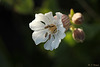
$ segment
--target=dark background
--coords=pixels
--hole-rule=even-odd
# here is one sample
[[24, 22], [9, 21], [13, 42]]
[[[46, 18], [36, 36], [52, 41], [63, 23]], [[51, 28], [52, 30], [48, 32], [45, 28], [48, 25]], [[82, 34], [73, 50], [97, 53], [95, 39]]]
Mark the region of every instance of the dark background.
[[[96, 67], [100, 67], [100, 0], [0, 0], [0, 67], [89, 67], [91, 66]], [[66, 37], [64, 38], [60, 44], [60, 45], [56, 50], [50, 51], [45, 50], [43, 46], [44, 43], [37, 46], [35, 44], [33, 40], [32, 39], [32, 32], [33, 32], [29, 27], [29, 23], [33, 20], [36, 13], [45, 13], [51, 11], [54, 13], [58, 11], [68, 15], [70, 11], [71, 8], [73, 8], [75, 12], [81, 12], [84, 16], [84, 21], [82, 27], [85, 33], [85, 41], [82, 43], [78, 43], [73, 40], [71, 31], [69, 31], [66, 33]]]

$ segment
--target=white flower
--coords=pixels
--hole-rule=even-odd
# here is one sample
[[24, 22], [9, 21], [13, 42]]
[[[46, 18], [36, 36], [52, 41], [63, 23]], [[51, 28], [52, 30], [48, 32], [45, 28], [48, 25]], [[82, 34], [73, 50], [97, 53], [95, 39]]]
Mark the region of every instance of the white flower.
[[32, 33], [32, 38], [35, 42], [36, 45], [40, 44], [42, 42], [46, 42], [44, 46], [45, 49], [47, 50], [51, 50], [56, 49], [59, 45], [61, 41], [61, 39], [62, 39], [66, 36], [64, 32], [65, 32], [65, 28], [64, 28], [61, 20], [62, 14], [63, 13], [57, 12], [56, 14], [57, 18], [54, 18], [52, 14], [52, 12], [49, 12], [45, 14], [39, 13], [40, 14], [35, 14], [35, 18], [30, 24], [29, 22], [29, 26], [33, 31], [34, 29], [33, 35]]

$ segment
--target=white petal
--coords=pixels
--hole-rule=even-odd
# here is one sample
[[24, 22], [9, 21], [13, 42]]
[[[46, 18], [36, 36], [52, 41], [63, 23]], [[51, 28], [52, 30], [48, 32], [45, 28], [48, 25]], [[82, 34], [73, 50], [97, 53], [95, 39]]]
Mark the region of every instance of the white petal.
[[64, 29], [63, 25], [59, 25], [57, 26], [58, 30], [60, 30], [63, 34], [65, 31], [65, 27]]
[[49, 40], [44, 44], [44, 48], [47, 50], [51, 50], [52, 51], [53, 50], [51, 46], [51, 45], [54, 40], [55, 39], [51, 36], [50, 40]]
[[[58, 24], [57, 27], [57, 32], [58, 30], [57, 34], [58, 38], [63, 39], [66, 35], [65, 34], [65, 30], [66, 30], [63, 26], [63, 24]], [[59, 22], [60, 22], [60, 21], [59, 20]], [[61, 21], [61, 23], [62, 23], [62, 22]]]
[[61, 38], [60, 40], [56, 34], [55, 37], [54, 42], [53, 40], [51, 47], [52, 45], [52, 50], [57, 48], [59, 45], [61, 41]]
[[66, 35], [66, 34], [60, 31], [59, 30], [57, 34], [60, 39], [63, 39]]
[[63, 25], [62, 22], [62, 16], [63, 14], [59, 12], [56, 12], [57, 20], [56, 18], [57, 22], [55, 22], [59, 25]]
[[44, 29], [45, 25], [40, 21], [33, 20], [30, 24], [29, 22], [29, 27], [33, 30], [39, 30]]
[[62, 13], [58, 12], [56, 12], [57, 19], [61, 19], [62, 15]]
[[54, 19], [53, 22], [53, 24], [57, 26], [58, 24], [59, 26], [58, 21], [59, 20]]
[[45, 36], [46, 32], [46, 30], [42, 30], [40, 31], [34, 31], [32, 35], [32, 37], [36, 44], [37, 45], [42, 42], [45, 42], [48, 38], [48, 34], [46, 38]]
[[52, 12], [49, 12], [44, 15], [48, 18], [49, 21], [49, 24], [51, 24], [54, 19], [53, 14], [52, 16]]
[[49, 22], [49, 21], [47, 17], [43, 14], [39, 13], [41, 14], [35, 14], [36, 19], [35, 20], [39, 21], [43, 21], [47, 26]]

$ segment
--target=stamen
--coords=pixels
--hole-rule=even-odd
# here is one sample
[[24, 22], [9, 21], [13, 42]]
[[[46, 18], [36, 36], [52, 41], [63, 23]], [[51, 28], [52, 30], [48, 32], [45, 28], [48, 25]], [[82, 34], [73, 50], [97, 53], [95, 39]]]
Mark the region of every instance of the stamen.
[[49, 34], [49, 36], [48, 40], [50, 40], [51, 36], [51, 34]]
[[53, 36], [55, 40], [55, 36], [53, 34]]
[[49, 25], [45, 27], [45, 29], [49, 28]]
[[46, 31], [45, 37], [47, 37], [48, 33]]
[[43, 23], [45, 26], [45, 22], [41, 21], [39, 22]]
[[46, 29], [48, 28], [51, 33], [52, 34], [57, 32], [57, 28], [56, 25], [52, 24], [51, 25], [45, 26], [45, 30]]
[[52, 25], [48, 25], [51, 27], [55, 27], [55, 25], [51, 24]]
[[53, 32], [54, 33], [58, 32], [57, 31], [57, 28], [55, 28]]

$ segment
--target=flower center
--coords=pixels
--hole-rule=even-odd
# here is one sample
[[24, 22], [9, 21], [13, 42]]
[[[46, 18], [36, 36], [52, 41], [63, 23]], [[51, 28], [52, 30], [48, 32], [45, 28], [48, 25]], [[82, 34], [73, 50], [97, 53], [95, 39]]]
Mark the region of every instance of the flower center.
[[50, 31], [52, 35], [53, 34], [57, 32], [57, 28], [56, 25], [52, 24], [49, 25], [44, 28], [47, 29], [47, 27]]

